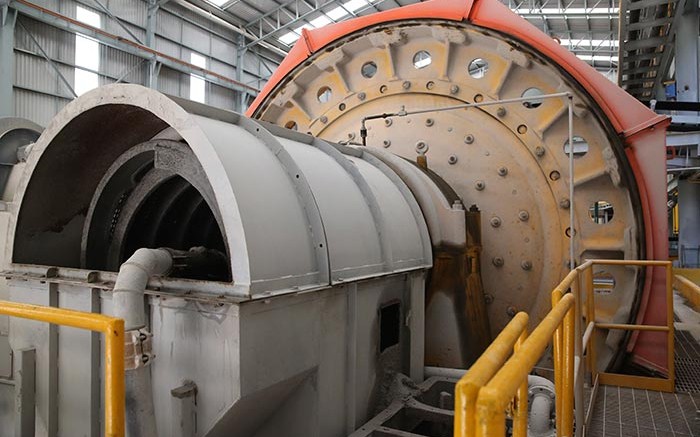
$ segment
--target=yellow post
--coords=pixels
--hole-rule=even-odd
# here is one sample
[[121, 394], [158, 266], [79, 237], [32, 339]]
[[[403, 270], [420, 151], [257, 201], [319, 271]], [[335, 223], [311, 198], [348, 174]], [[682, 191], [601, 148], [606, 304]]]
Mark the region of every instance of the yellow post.
[[563, 398], [561, 402], [561, 411], [562, 415], [561, 422], [561, 431], [557, 430], [558, 435], [571, 437], [573, 433], [574, 389], [574, 321], [575, 323], [573, 306], [567, 313], [564, 319], [563, 328], [562, 369], [563, 379], [562, 388]]
[[[574, 298], [570, 293], [561, 298], [560, 302], [553, 308], [523, 343], [521, 348], [509, 359], [487, 385], [480, 390], [477, 402], [478, 423], [477, 428], [477, 436], [487, 437], [503, 436], [505, 431], [505, 409], [533, 367], [537, 362], [551, 340], [556, 329], [563, 321], [567, 313], [574, 306]], [[557, 392], [557, 397], [561, 396]]]
[[[552, 339], [552, 352], [554, 364], [554, 378], [555, 388], [557, 392], [555, 398], [555, 422], [557, 431], [561, 429], [562, 405], [562, 397], [559, 392], [562, 382], [563, 375], [562, 368], [563, 364], [562, 355], [562, 350], [563, 342], [562, 343], [563, 330], [559, 325], [554, 332]], [[556, 307], [562, 297], [562, 293], [556, 288], [552, 293], [552, 308]]]
[[505, 436], [506, 428], [505, 423], [506, 419], [505, 408], [501, 392], [484, 386], [479, 393], [476, 412], [478, 416], [476, 422], [476, 437], [498, 437]]
[[[584, 271], [584, 291], [586, 298], [586, 318], [588, 324], [593, 323], [595, 324], [595, 295], [593, 279], [592, 264], [590, 264]], [[589, 368], [591, 375], [591, 381], [595, 381], [598, 373], [597, 366], [596, 355], [595, 336], [595, 326], [590, 336], [589, 342], [586, 349], [589, 362]]]
[[666, 265], [666, 290], [667, 318], [668, 331], [667, 334], [668, 349], [667, 354], [668, 376], [671, 383], [671, 387], [673, 387], [675, 383], [675, 339], [674, 322], [673, 299], [673, 271], [672, 264], [669, 260]]
[[[527, 437], [528, 423], [528, 381], [526, 377], [518, 389], [515, 397], [513, 419], [513, 437]], [[522, 333], [516, 344], [514, 349], [516, 353], [520, 349], [527, 338], [527, 328]]]
[[511, 354], [513, 347], [520, 336], [526, 330], [529, 319], [526, 313], [520, 312], [513, 318], [481, 356], [471, 367], [467, 373], [460, 379], [455, 388], [455, 402], [454, 437], [472, 437], [476, 435], [477, 422], [476, 418], [477, 414], [476, 407], [479, 391], [493, 376]]
[[0, 314], [4, 315], [94, 331], [103, 333], [105, 337], [105, 391], [104, 395], [105, 409], [105, 437], [124, 437], [125, 400], [124, 371], [124, 320], [99, 314], [35, 305], [23, 304], [5, 301], [0, 301]]

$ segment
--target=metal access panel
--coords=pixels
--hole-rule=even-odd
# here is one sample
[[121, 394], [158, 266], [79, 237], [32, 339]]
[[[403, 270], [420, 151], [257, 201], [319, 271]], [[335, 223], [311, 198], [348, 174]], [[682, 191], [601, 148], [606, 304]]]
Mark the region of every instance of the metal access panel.
[[[399, 371], [421, 381], [423, 368], [424, 272], [416, 271], [299, 293], [254, 300], [235, 300], [197, 291], [198, 281], [159, 278], [149, 285], [150, 320], [155, 357], [151, 365], [156, 419], [160, 436], [274, 436], [282, 429], [290, 435], [319, 436], [344, 436], [368, 420], [382, 403], [388, 379]], [[36, 411], [36, 436], [100, 436], [101, 409], [102, 347], [98, 334], [19, 319], [10, 319], [12, 350], [35, 349], [36, 385], [34, 404], [21, 406]], [[111, 288], [116, 275], [109, 272], [18, 266], [8, 279], [11, 301], [112, 314]], [[395, 344], [382, 345], [382, 309], [397, 304], [400, 316], [392, 328], [399, 334]], [[2, 411], [13, 404], [14, 391], [0, 390]]]

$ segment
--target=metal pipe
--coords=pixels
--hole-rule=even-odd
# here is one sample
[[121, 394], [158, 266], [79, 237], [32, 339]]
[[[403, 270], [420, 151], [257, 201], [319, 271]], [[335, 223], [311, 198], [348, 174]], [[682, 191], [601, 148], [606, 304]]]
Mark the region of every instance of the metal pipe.
[[[149, 336], [143, 330], [147, 323], [145, 299], [145, 288], [151, 276], [165, 274], [172, 268], [172, 256], [166, 249], [138, 249], [126, 262], [121, 265], [115, 284], [113, 293], [114, 315], [125, 320], [126, 338], [144, 339]], [[126, 423], [128, 435], [132, 437], [149, 437], [158, 436], [157, 432], [153, 402], [149, 357], [145, 356], [142, 364], [131, 366], [126, 373]]]
[[124, 374], [124, 320], [99, 314], [43, 306], [0, 301], [0, 314], [10, 316], [94, 331], [103, 333], [105, 338], [104, 387], [105, 437], [124, 437], [124, 401], [125, 397]]
[[570, 262], [569, 269], [575, 269], [575, 248], [574, 244], [575, 234], [575, 228], [574, 223], [575, 219], [574, 208], [574, 149], [573, 126], [573, 95], [567, 93], [568, 112], [569, 160], [569, 215], [570, 229], [569, 254]]
[[459, 379], [463, 377], [470, 369], [447, 368], [428, 366], [424, 366], [424, 376], [426, 379], [432, 377], [443, 377], [448, 378]]

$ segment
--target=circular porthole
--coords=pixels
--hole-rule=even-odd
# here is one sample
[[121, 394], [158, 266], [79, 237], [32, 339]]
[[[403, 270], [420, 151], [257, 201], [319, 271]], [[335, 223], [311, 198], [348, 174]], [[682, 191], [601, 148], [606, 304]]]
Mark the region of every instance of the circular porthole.
[[[573, 136], [573, 154], [574, 158], [578, 158], [583, 157], [587, 153], [589, 149], [589, 145], [585, 139], [579, 136]], [[571, 146], [570, 148], [568, 138], [564, 145], [564, 152], [568, 157], [571, 150]]]
[[604, 224], [609, 222], [613, 219], [614, 215], [614, 210], [613, 205], [609, 202], [602, 200], [598, 200], [589, 206], [589, 216], [592, 221], [597, 224]]
[[469, 63], [468, 68], [468, 72], [471, 77], [477, 79], [483, 78], [488, 70], [489, 65], [487, 61], [481, 58], [476, 58]]
[[423, 50], [416, 52], [413, 58], [413, 64], [416, 69], [421, 69], [426, 67], [432, 63], [432, 58], [429, 52]]
[[332, 91], [329, 87], [325, 86], [323, 86], [318, 90], [317, 94], [317, 98], [320, 103], [325, 103], [329, 102], [332, 96]]
[[375, 62], [371, 61], [364, 63], [361, 68], [361, 75], [366, 78], [371, 78], [376, 74], [377, 70], [377, 66]]
[[533, 87], [525, 90], [521, 96], [521, 97], [529, 99], [522, 102], [523, 106], [529, 109], [533, 109], [537, 108], [542, 105], [543, 99], [536, 98], [545, 94], [538, 88]]

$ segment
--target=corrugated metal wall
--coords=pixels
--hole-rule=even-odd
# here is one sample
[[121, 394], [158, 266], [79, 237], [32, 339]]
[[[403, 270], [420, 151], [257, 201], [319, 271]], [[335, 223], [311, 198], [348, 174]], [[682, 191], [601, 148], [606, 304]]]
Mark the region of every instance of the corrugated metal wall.
[[[45, 126], [60, 109], [73, 98], [70, 90], [62, 81], [56, 70], [61, 73], [70, 86], [74, 88], [75, 34], [19, 14], [15, 28], [15, 44], [14, 110], [16, 116], [27, 118]], [[190, 63], [192, 52], [198, 53], [206, 58], [206, 68], [216, 73], [232, 79], [237, 78], [237, 33], [198, 14], [172, 2], [157, 11], [155, 50]], [[121, 25], [98, 7], [97, 3], [87, 0], [33, 0], [32, 3], [75, 19], [78, 4], [101, 16], [101, 28], [107, 32], [131, 40], [135, 39], [121, 26], [126, 27], [144, 44], [146, 36], [147, 2], [140, 0], [101, 0], [103, 4], [121, 21]], [[140, 57], [100, 44], [99, 85], [117, 82], [147, 84], [148, 62]], [[244, 57], [244, 69], [240, 77], [242, 82], [260, 90], [276, 64], [267, 60], [264, 67], [254, 51], [247, 51]], [[164, 93], [189, 98], [190, 75], [162, 66], [157, 81], [157, 88]], [[233, 110], [240, 99], [234, 90], [207, 81], [206, 104]], [[279, 55], [266, 54], [279, 61]], [[51, 59], [51, 63], [45, 59], [44, 54]]]

